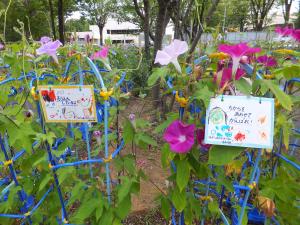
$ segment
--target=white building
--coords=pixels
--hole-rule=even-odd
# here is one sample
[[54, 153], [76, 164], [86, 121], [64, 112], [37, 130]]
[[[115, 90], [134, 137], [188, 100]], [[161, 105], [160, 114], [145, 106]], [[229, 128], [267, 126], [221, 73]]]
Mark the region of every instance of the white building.
[[[119, 22], [115, 19], [109, 18], [103, 30], [103, 40], [110, 40], [114, 44], [133, 44], [137, 46], [144, 46], [144, 37], [143, 33], [138, 26], [132, 23], [128, 22]], [[94, 44], [100, 44], [100, 36], [99, 29], [97, 25], [89, 25], [89, 31], [83, 32], [74, 32], [70, 35], [80, 44], [84, 44], [88, 36]], [[174, 35], [174, 28], [172, 24], [169, 24], [166, 29], [166, 34], [164, 40], [165, 43], [169, 43], [173, 39]]]

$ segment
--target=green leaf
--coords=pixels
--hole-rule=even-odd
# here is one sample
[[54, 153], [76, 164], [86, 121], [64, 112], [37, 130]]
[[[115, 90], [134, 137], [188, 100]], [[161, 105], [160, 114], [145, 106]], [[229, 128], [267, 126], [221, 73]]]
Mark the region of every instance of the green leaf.
[[116, 213], [118, 217], [122, 220], [125, 219], [125, 218], [129, 213], [131, 209], [131, 199], [130, 195], [128, 195], [117, 205], [116, 209]]
[[[136, 136], [138, 144], [144, 144], [153, 146], [157, 146], [157, 142], [151, 137], [143, 133], [138, 133]], [[139, 143], [142, 142], [144, 143]]]
[[125, 143], [131, 143], [133, 140], [135, 132], [134, 127], [133, 127], [131, 122], [128, 120], [127, 119], [124, 126], [123, 135], [123, 136]]
[[162, 196], [161, 199], [161, 212], [163, 216], [165, 219], [169, 219], [170, 215], [171, 207], [169, 200], [165, 197]]
[[179, 191], [178, 187], [175, 187], [172, 193], [172, 198], [171, 196], [172, 202], [173, 204], [176, 209], [180, 212], [182, 212], [184, 208], [185, 208], [187, 203], [186, 202], [186, 192], [185, 190], [181, 192]]
[[52, 178], [53, 177], [49, 174], [47, 174], [41, 182], [39, 186], [39, 190], [40, 192], [43, 188], [44, 190], [44, 188], [49, 182]]
[[208, 107], [211, 97], [214, 95], [214, 92], [210, 91], [208, 87], [209, 86], [204, 86], [204, 87], [203, 89], [201, 84], [201, 88], [199, 87], [198, 86], [199, 90], [198, 88], [193, 96], [195, 100], [196, 99], [201, 100], [203, 101], [206, 108]]
[[178, 161], [177, 165], [176, 182], [178, 187], [180, 191], [183, 191], [187, 185], [190, 178], [190, 166], [187, 160], [185, 159], [186, 160], [182, 160]]
[[281, 105], [286, 109], [290, 111], [292, 110], [292, 106], [293, 104], [291, 98], [286, 94], [279, 88], [279, 85], [273, 83], [272, 81], [268, 80], [263, 80], [263, 81], [268, 87], [271, 91], [276, 97]]
[[210, 164], [217, 165], [224, 165], [229, 163], [235, 159], [233, 158], [235, 158], [240, 155], [240, 154], [244, 149], [242, 148], [227, 146], [214, 145], [209, 152], [209, 159], [208, 163]]
[[291, 64], [293, 65], [286, 65], [278, 69], [274, 70], [273, 74], [280, 74], [282, 75], [287, 79], [295, 78], [300, 77], [300, 66], [296, 64]]
[[166, 74], [167, 76], [167, 67], [161, 67], [159, 68], [153, 68], [153, 71], [151, 75], [149, 76], [148, 81], [148, 86], [153, 86], [159, 78], [163, 78]]
[[163, 132], [174, 120], [178, 119], [178, 113], [175, 114], [173, 113], [169, 115], [167, 119], [168, 120], [166, 120], [158, 126], [155, 128], [154, 133], [158, 134]]
[[234, 83], [239, 91], [247, 95], [250, 95], [252, 90], [251, 84], [249, 84], [249, 83], [246, 79], [242, 77], [242, 78], [234, 82]]
[[174, 158], [176, 154], [170, 151], [169, 143], [168, 145], [166, 142], [162, 148], [161, 153], [161, 161], [163, 168], [166, 168], [170, 166], [170, 161]]
[[119, 189], [118, 190], [118, 202], [122, 202], [127, 196], [128, 195], [130, 195], [130, 191], [132, 184], [132, 180], [128, 179], [130, 178], [125, 177], [122, 181], [122, 182]]

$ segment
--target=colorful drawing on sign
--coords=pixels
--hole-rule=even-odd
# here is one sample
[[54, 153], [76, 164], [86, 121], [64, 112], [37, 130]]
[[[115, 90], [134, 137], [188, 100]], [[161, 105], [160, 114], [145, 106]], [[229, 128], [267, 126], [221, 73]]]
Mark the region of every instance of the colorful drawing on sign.
[[258, 148], [272, 148], [273, 144], [274, 114], [274, 100], [269, 98], [263, 98], [240, 96], [224, 96], [211, 99], [207, 112], [205, 138], [204, 142], [207, 144], [214, 144], [234, 146], [240, 146]]
[[39, 91], [41, 98], [41, 102], [46, 122], [96, 122], [96, 109], [95, 104], [94, 91], [93, 86], [50, 86], [52, 87], [44, 86], [40, 86]]

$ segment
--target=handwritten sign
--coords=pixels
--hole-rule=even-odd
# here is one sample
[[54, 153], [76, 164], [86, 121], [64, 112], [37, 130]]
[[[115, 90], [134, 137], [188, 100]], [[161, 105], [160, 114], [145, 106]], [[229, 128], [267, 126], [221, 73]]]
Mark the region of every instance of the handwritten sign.
[[209, 106], [207, 110], [205, 133], [205, 138], [204, 142], [207, 144], [234, 146], [257, 148], [267, 148], [269, 149], [273, 147], [274, 119], [274, 99], [270, 98], [265, 98], [241, 96], [220, 96], [211, 99]]
[[94, 92], [93, 85], [87, 85], [85, 86], [39, 86], [38, 88], [42, 107], [46, 123], [47, 122], [59, 122], [63, 123], [70, 122], [97, 122]]

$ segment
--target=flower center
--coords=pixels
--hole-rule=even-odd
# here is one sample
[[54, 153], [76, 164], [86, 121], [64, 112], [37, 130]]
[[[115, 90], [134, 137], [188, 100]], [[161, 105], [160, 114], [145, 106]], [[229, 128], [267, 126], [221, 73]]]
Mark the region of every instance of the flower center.
[[186, 141], [186, 136], [184, 135], [180, 135], [178, 139], [180, 143], [182, 143]]

